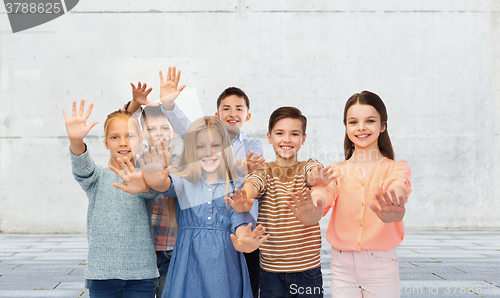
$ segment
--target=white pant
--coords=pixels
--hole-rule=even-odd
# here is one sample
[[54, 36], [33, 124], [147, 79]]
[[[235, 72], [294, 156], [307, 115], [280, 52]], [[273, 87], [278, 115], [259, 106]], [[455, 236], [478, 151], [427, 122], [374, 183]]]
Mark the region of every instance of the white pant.
[[332, 247], [331, 256], [332, 288], [332, 297], [336, 298], [340, 297], [345, 298], [399, 298], [400, 294], [399, 261], [398, 261], [396, 248], [387, 252], [371, 250], [358, 252], [350, 251], [340, 251]]

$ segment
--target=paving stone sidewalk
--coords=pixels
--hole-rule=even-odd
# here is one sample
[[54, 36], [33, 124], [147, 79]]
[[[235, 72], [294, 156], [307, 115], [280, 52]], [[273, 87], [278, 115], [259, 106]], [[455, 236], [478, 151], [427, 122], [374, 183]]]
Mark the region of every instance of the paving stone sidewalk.
[[[407, 231], [404, 242], [397, 248], [400, 261], [401, 290], [403, 297], [500, 297], [500, 231]], [[84, 287], [84, 280], [83, 276], [87, 254], [87, 244], [86, 235], [52, 234], [48, 235], [0, 234], [0, 297], [40, 297], [63, 298], [89, 297], [88, 292]], [[330, 245], [323, 239], [322, 255], [325, 297], [331, 297], [331, 291], [330, 256]]]

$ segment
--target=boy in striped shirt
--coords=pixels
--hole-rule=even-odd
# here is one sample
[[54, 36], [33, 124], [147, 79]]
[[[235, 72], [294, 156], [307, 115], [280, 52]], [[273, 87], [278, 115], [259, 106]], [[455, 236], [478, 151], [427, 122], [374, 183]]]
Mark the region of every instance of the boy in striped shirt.
[[247, 175], [242, 191], [235, 190], [235, 194], [226, 199], [237, 212], [249, 211], [255, 198], [259, 201], [259, 212], [257, 223], [262, 225], [270, 236], [268, 240], [260, 246], [260, 262], [261, 270], [260, 297], [323, 297], [320, 249], [321, 249], [321, 236], [319, 224], [304, 226], [295, 216], [287, 206], [287, 202], [292, 202], [290, 194], [299, 191], [303, 193], [312, 186], [309, 180], [309, 173], [322, 165], [314, 159], [298, 162], [297, 155], [306, 138], [306, 130], [307, 118], [295, 107], [281, 107], [274, 111], [270, 117], [267, 137], [275, 152], [276, 161], [263, 164], [263, 168]]

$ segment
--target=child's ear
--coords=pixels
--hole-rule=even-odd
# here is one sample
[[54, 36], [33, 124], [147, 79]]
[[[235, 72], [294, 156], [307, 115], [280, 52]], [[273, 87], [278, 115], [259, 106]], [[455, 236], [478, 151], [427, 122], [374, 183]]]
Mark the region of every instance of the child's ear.
[[106, 139], [103, 139], [103, 142], [107, 150], [108, 148], [109, 150], [109, 147], [107, 143]]
[[176, 137], [176, 134], [174, 130], [172, 133], [172, 139]]
[[302, 138], [301, 145], [304, 145], [306, 138], [306, 134], [304, 134]]
[[245, 122], [249, 121], [251, 117], [251, 113], [247, 113], [247, 115], [245, 119]]
[[221, 118], [218, 112], [216, 112], [215, 115], [217, 118], [221, 119]]
[[386, 122], [383, 122], [383, 123], [380, 133], [383, 133], [386, 129]]
[[271, 139], [271, 135], [268, 131], [267, 136], [269, 144], [272, 144]]

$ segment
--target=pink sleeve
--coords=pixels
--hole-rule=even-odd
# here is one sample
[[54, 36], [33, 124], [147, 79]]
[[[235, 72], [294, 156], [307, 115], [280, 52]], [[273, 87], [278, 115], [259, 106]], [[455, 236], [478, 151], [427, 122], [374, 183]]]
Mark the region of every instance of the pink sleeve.
[[326, 199], [325, 204], [326, 202], [326, 205], [323, 211], [323, 215], [321, 216], [325, 216], [333, 205], [334, 205], [339, 193], [338, 184], [338, 178], [328, 184], [327, 186], [317, 186], [313, 187], [312, 191], [312, 195], [319, 195]]
[[401, 160], [396, 162], [394, 166], [391, 175], [381, 182], [380, 189], [383, 191], [387, 191], [395, 186], [401, 186], [405, 189], [406, 193], [406, 200], [408, 200], [408, 195], [412, 192], [411, 187], [411, 170], [408, 164], [405, 160]]

